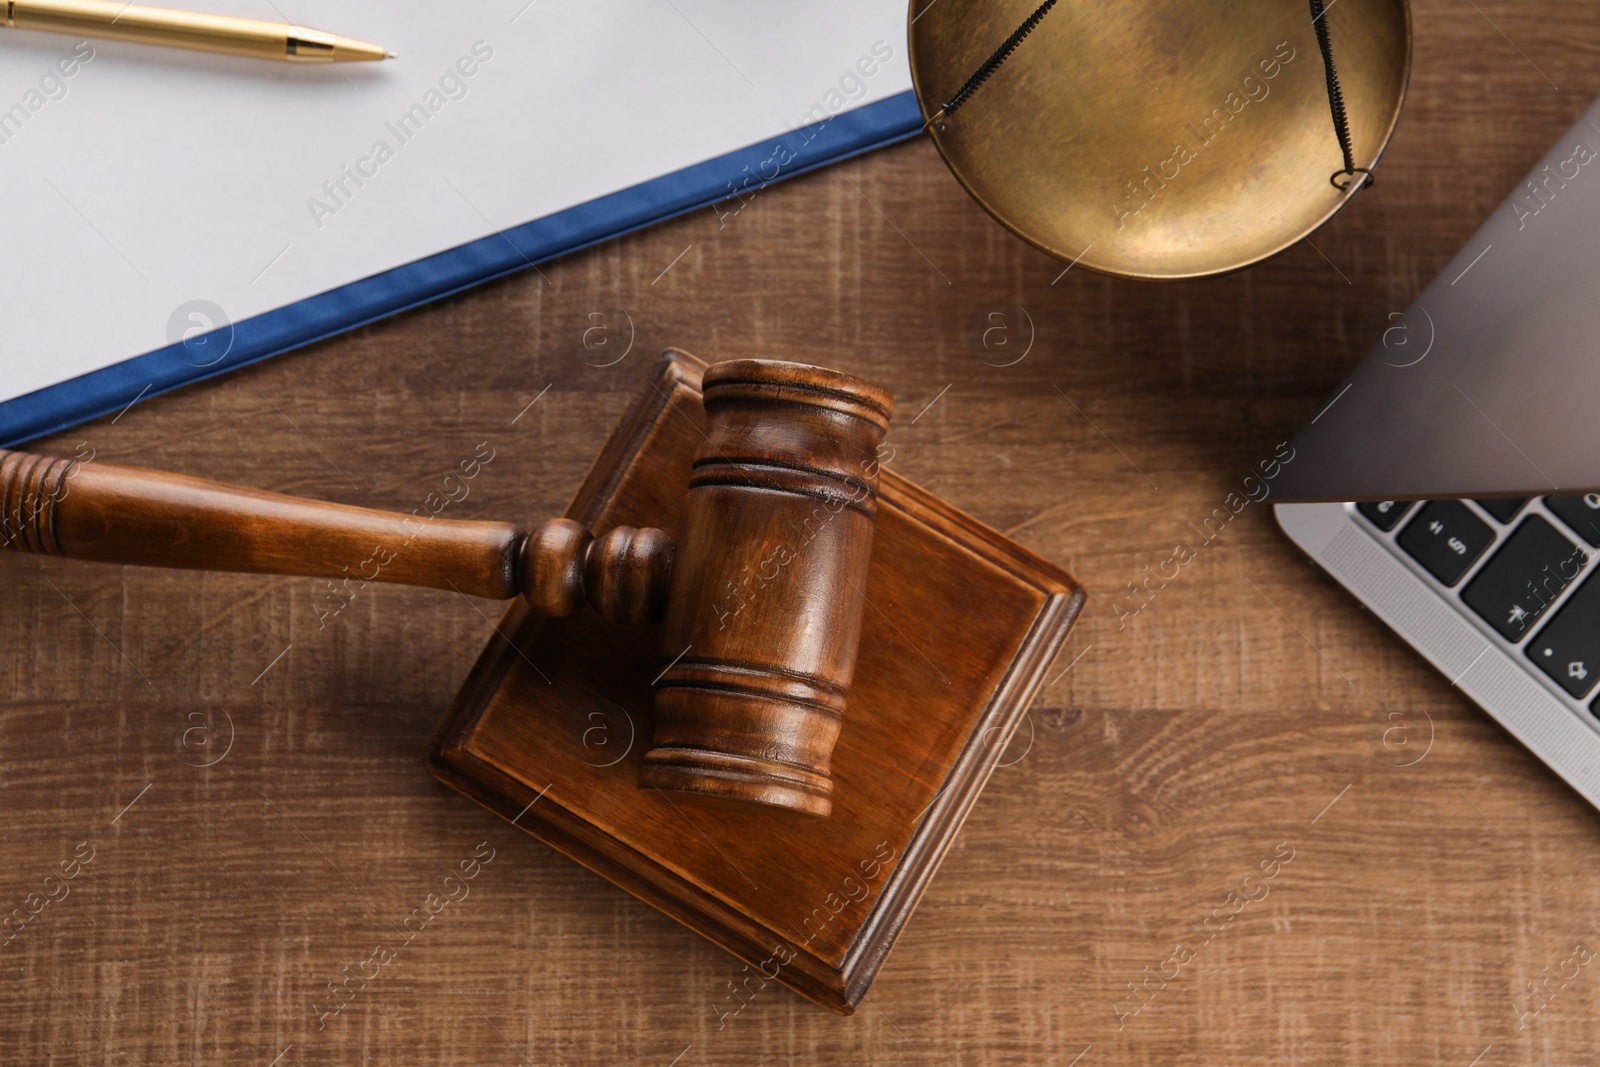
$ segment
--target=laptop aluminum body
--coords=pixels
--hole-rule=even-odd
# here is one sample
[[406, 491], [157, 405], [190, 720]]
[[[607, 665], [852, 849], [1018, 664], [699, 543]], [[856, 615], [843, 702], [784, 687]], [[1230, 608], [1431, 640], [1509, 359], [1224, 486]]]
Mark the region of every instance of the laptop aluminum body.
[[1600, 808], [1600, 107], [1599, 100], [1557, 142], [1409, 309], [1394, 316], [1379, 342], [1292, 441], [1294, 452], [1274, 486], [1281, 500], [1274, 511], [1284, 532], [1321, 567], [1593, 804]]

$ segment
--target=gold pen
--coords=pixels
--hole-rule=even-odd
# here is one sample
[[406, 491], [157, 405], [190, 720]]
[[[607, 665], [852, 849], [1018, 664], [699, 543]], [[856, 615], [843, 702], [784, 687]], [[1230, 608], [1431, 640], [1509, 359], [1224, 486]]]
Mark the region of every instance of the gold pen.
[[381, 46], [309, 28], [281, 23], [143, 6], [128, 0], [0, 0], [5, 28], [47, 31], [76, 36], [85, 36], [291, 62], [378, 61], [396, 57]]

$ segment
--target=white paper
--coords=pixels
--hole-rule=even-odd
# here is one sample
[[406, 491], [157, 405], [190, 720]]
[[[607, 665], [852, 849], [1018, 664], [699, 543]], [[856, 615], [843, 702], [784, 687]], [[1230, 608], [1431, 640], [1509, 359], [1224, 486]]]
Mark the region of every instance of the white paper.
[[0, 401], [172, 344], [169, 319], [193, 300], [211, 301], [235, 322], [631, 186], [909, 88], [903, 0], [504, 0], [425, 4], [418, 0], [168, 0], [170, 5], [306, 25], [386, 45], [401, 57], [386, 63], [293, 65], [0, 29]]

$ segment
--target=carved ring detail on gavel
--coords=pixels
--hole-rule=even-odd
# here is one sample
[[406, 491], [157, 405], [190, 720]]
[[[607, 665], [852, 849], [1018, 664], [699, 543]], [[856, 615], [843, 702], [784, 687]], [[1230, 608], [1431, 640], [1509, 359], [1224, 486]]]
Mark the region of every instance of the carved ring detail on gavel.
[[721, 796], [825, 815], [831, 810], [830, 762], [854, 669], [876, 508], [878, 454], [894, 404], [886, 391], [849, 375], [791, 362], [742, 360], [713, 365], [703, 377], [707, 427], [692, 473], [678, 543], [661, 529], [617, 527], [597, 538], [573, 520], [551, 519], [529, 533], [515, 524], [434, 519], [420, 525], [410, 516], [308, 500], [155, 471], [0, 450], [0, 548], [102, 562], [199, 570], [343, 578], [349, 567], [333, 561], [368, 558], [378, 545], [386, 562], [369, 581], [429, 587], [499, 600], [522, 595], [539, 614], [566, 617], [588, 603], [610, 621], [633, 624], [665, 619], [654, 744], [645, 754], [640, 785]]

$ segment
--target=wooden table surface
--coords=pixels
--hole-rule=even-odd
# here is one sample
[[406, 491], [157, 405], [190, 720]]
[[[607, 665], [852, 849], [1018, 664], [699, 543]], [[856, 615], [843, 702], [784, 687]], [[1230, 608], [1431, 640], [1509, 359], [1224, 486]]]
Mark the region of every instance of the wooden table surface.
[[[420, 761], [430, 733], [491, 630], [494, 606], [449, 594], [370, 588], [319, 628], [322, 583], [124, 569], [22, 557], [0, 560], [0, 911], [45, 904], [0, 952], [0, 1059], [9, 1064], [911, 1064], [1590, 1064], [1599, 1043], [1600, 817], [1297, 554], [1260, 504], [1246, 509], [1136, 616], [1117, 619], [1118, 590], [1165, 558], [1299, 423], [1600, 89], [1600, 7], [1546, 0], [1421, 1], [1410, 100], [1377, 183], [1314, 239], [1249, 272], [1195, 284], [1145, 285], [1070, 271], [1007, 236], [966, 199], [925, 141], [902, 145], [765, 190], [729, 218], [708, 210], [55, 437], [44, 446], [332, 499], [411, 511], [483, 441], [496, 453], [456, 515], [537, 520], [562, 509], [649, 361], [669, 343], [709, 358], [772, 357], [822, 362], [878, 379], [898, 395], [897, 468], [1080, 577], [1091, 603], [1037, 703], [857, 1016], [837, 1018], [774, 986], [719, 1027], [735, 960], [434, 782]], [[332, 994], [465, 859], [482, 863], [466, 897], [453, 902], [331, 1017]], [[45, 883], [65, 860], [78, 877]]]

